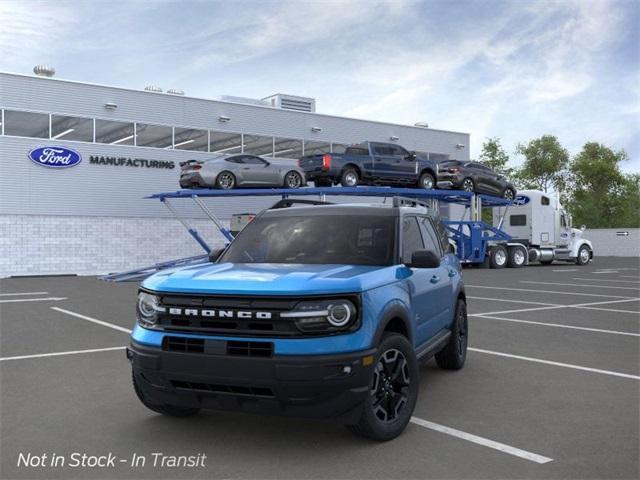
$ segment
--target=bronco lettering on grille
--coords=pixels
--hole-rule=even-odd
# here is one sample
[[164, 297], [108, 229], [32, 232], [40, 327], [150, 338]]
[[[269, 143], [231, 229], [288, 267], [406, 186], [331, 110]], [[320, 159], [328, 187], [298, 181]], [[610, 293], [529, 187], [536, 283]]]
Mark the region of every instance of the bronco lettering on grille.
[[224, 310], [202, 309], [203, 310], [188, 308], [181, 308], [169, 307], [169, 315], [194, 316], [199, 316], [213, 318], [218, 318], [259, 319], [267, 320], [272, 318], [272, 312], [256, 311], [246, 311]]

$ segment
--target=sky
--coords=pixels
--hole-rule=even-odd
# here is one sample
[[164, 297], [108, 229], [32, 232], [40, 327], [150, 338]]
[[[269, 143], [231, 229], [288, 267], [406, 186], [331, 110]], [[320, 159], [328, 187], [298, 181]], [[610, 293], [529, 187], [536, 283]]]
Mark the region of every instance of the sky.
[[517, 144], [545, 134], [555, 135], [573, 156], [586, 141], [596, 141], [627, 153], [630, 159], [622, 165], [624, 171], [640, 173], [640, 0], [490, 1], [327, 0], [323, 1], [131, 1], [0, 0], [0, 71], [29, 74], [36, 63], [55, 66], [57, 78], [140, 89], [149, 84], [184, 90], [188, 96], [211, 98], [227, 95], [261, 98], [277, 92], [316, 98], [319, 113], [405, 124], [425, 121], [432, 128], [471, 133], [471, 157], [478, 157], [484, 139], [498, 136], [516, 165], [523, 159], [515, 154]]

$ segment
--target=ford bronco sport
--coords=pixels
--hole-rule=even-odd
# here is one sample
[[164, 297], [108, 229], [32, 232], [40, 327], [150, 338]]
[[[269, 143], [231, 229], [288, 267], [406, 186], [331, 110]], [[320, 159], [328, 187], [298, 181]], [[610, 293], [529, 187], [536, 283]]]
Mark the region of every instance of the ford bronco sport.
[[419, 380], [418, 362], [434, 356], [441, 369], [460, 369], [465, 363], [468, 333], [465, 296], [458, 259], [450, 252], [448, 237], [437, 216], [415, 202], [396, 198], [392, 205], [298, 205], [293, 201], [265, 210], [249, 223], [224, 251], [211, 253], [212, 263], [166, 270], [150, 277], [142, 282], [137, 301], [137, 320], [127, 352], [133, 368], [133, 388], [143, 404], [155, 412], [173, 416], [194, 415], [202, 408], [338, 419], [356, 433], [378, 440], [389, 440], [400, 434], [409, 422], [417, 400]]

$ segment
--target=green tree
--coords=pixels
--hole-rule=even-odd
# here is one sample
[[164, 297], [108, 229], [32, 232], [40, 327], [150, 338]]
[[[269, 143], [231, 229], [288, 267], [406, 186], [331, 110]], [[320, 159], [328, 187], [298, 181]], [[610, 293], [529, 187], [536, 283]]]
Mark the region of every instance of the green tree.
[[544, 135], [539, 138], [531, 140], [526, 144], [521, 144], [517, 146], [516, 152], [524, 156], [525, 160], [522, 168], [518, 170], [516, 177], [520, 187], [540, 189], [547, 193], [552, 187], [557, 191], [564, 190], [566, 182], [566, 169], [569, 162], [569, 152], [563, 148], [556, 137], [551, 135]]
[[480, 162], [493, 170], [506, 176], [510, 176], [513, 172], [513, 168], [507, 166], [509, 160], [509, 156], [502, 146], [499, 138], [495, 137], [491, 138], [487, 138], [482, 147], [482, 151], [479, 157]]
[[640, 202], [639, 175], [624, 175], [620, 169], [620, 162], [627, 160], [627, 154], [622, 150], [615, 152], [608, 147], [596, 142], [590, 142], [585, 144], [580, 152], [573, 158], [569, 170], [569, 185], [568, 198], [566, 203], [569, 210], [572, 214], [576, 225], [584, 224], [592, 228], [640, 227], [640, 213], [639, 208]]

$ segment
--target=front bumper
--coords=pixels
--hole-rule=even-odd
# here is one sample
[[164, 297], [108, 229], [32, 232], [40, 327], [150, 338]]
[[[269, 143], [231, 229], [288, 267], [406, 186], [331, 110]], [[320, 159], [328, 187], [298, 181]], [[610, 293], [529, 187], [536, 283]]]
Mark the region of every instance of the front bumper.
[[355, 423], [360, 416], [362, 403], [368, 394], [373, 362], [365, 366], [362, 358], [375, 354], [375, 349], [338, 355], [250, 357], [166, 351], [156, 347], [147, 347], [132, 341], [126, 352], [138, 384], [144, 396], [153, 403], [221, 410], [230, 410], [314, 418], [334, 418], [345, 423]]

